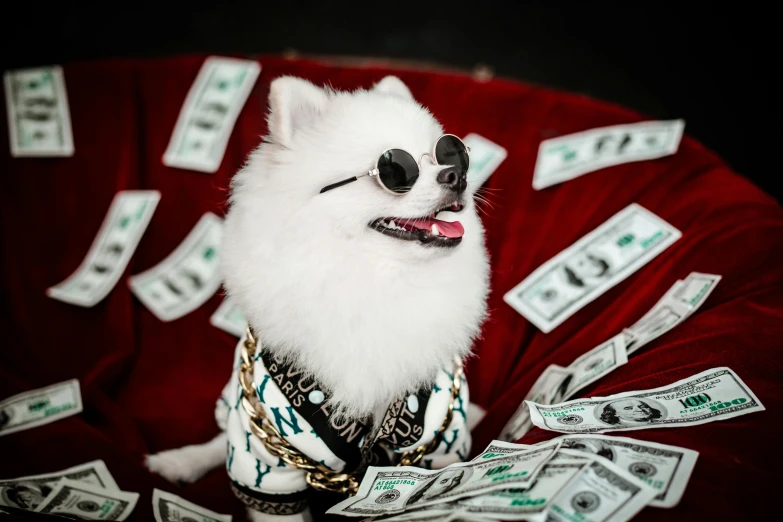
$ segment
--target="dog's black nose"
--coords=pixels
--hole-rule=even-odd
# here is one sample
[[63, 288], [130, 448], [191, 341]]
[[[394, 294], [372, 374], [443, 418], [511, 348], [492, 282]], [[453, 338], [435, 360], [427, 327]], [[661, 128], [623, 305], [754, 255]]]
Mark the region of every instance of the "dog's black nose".
[[455, 192], [462, 192], [466, 189], [467, 181], [466, 173], [461, 171], [461, 169], [454, 167], [448, 167], [437, 174], [437, 181], [446, 188]]

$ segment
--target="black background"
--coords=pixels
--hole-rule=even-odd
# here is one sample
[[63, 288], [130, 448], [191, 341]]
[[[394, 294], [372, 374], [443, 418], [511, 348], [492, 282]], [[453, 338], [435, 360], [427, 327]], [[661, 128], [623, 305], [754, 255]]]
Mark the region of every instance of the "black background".
[[780, 72], [780, 27], [772, 4], [724, 3], [722, 8], [706, 3], [620, 3], [592, 2], [508, 3], [446, 1], [428, 2], [266, 2], [260, 1], [185, 3], [173, 2], [141, 3], [123, 6], [100, 3], [93, 4], [28, 2], [4, 7], [2, 38], [2, 68], [8, 68], [112, 57], [161, 56], [193, 52], [224, 53], [275, 53], [293, 49], [301, 54], [396, 58], [421, 61], [469, 70], [481, 63], [493, 68], [495, 75], [577, 92], [625, 105], [659, 119], [685, 118], [687, 132], [721, 155], [731, 166], [778, 199], [783, 200], [779, 155], [783, 152], [778, 122], [782, 108], [775, 78]]

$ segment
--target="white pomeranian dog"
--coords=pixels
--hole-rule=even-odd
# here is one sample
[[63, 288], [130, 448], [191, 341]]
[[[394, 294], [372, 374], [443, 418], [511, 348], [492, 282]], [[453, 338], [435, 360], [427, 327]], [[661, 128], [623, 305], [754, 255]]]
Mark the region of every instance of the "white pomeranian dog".
[[[466, 178], [470, 151], [415, 100], [403, 82], [390, 75], [368, 90], [342, 92], [318, 87], [299, 78], [283, 77], [272, 81], [269, 98], [268, 136], [233, 180], [223, 242], [222, 267], [227, 295], [249, 320], [258, 350], [252, 366], [250, 397], [284, 440], [322, 469], [349, 473], [370, 463], [392, 465], [405, 452], [430, 443], [429, 451], [418, 465], [438, 468], [468, 457], [471, 434], [466, 426], [467, 385], [457, 386], [459, 363], [468, 355], [485, 317], [489, 267], [482, 228]], [[235, 370], [218, 403], [217, 418], [223, 432], [211, 442], [163, 452], [146, 458], [149, 469], [172, 481], [192, 481], [225, 462], [236, 494], [249, 506], [252, 520], [304, 520], [310, 518], [304, 493], [313, 477], [272, 454], [251, 430], [238, 375], [244, 340], [237, 347]], [[454, 410], [449, 424], [442, 429], [450, 407]]]

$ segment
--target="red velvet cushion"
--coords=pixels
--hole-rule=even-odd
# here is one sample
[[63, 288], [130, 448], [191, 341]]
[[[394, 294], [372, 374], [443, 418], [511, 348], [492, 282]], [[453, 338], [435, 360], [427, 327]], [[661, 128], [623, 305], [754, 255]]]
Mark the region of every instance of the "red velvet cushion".
[[[721, 274], [724, 278], [698, 314], [633, 356], [629, 362], [579, 395], [603, 395], [660, 386], [716, 366], [729, 366], [741, 376], [768, 409], [764, 412], [699, 426], [633, 432], [632, 437], [693, 448], [701, 453], [682, 503], [673, 510], [645, 509], [638, 520], [746, 519], [766, 516], [774, 507], [767, 495], [783, 464], [778, 445], [780, 434], [783, 316], [783, 212], [778, 204], [732, 171], [719, 158], [686, 136], [676, 156], [604, 169], [542, 191], [532, 191], [531, 178], [540, 140], [596, 127], [646, 119], [631, 111], [587, 98], [501, 80], [480, 83], [466, 76], [395, 70], [417, 98], [439, 118], [447, 131], [461, 136], [475, 132], [506, 147], [510, 155], [488, 181], [494, 206], [484, 218], [492, 264], [491, 316], [468, 368], [472, 399], [489, 410], [475, 434], [474, 452], [495, 437], [540, 373], [551, 363], [564, 365], [641, 317], [675, 281], [693, 270]], [[282, 74], [295, 75], [339, 88], [367, 87], [391, 71], [382, 67], [357, 69], [264, 56], [262, 74], [237, 123], [219, 171], [214, 176], [165, 167], [161, 160], [183, 100], [202, 62], [203, 56], [149, 61], [114, 61], [66, 65], [65, 70], [76, 152], [71, 159], [11, 159], [6, 125], [0, 125], [2, 156], [0, 207], [0, 282], [2, 293], [0, 322], [0, 398], [76, 376], [80, 379], [86, 407], [83, 415], [0, 438], [0, 478], [52, 471], [102, 457], [123, 489], [142, 493], [132, 520], [151, 520], [152, 487], [167, 489], [219, 512], [243, 516], [222, 469], [181, 490], [142, 468], [143, 454], [206, 440], [218, 432], [213, 419], [213, 404], [229, 375], [235, 339], [207, 322], [222, 299], [218, 294], [196, 311], [172, 323], [161, 323], [132, 296], [123, 279], [104, 301], [89, 310], [52, 300], [43, 291], [73, 273], [87, 251], [116, 191], [123, 189], [158, 189], [163, 198], [125, 276], [145, 270], [173, 251], [204, 211], [224, 212], [229, 179], [266, 132], [265, 115], [269, 81]], [[684, 232], [682, 240], [545, 336], [503, 302], [501, 296], [530, 272], [631, 202], [638, 202]], [[556, 435], [534, 428], [522, 442], [536, 442]]]

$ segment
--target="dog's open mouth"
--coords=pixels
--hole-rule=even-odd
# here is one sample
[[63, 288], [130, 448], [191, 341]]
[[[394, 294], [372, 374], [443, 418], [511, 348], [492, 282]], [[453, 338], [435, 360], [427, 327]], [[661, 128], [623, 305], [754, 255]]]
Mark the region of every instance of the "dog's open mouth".
[[449, 206], [442, 208], [428, 216], [415, 218], [382, 217], [377, 219], [369, 224], [371, 228], [383, 234], [403, 240], [418, 241], [423, 244], [438, 246], [451, 247], [458, 245], [461, 241], [464, 234], [464, 228], [458, 220], [452, 222], [440, 220], [434, 217], [441, 211], [459, 212], [465, 207], [460, 203], [456, 202]]

